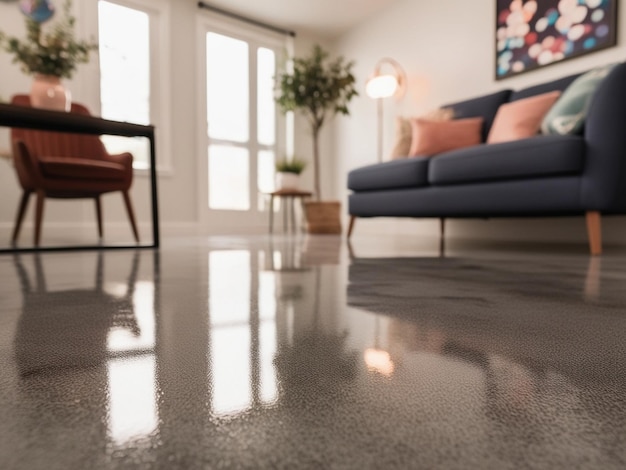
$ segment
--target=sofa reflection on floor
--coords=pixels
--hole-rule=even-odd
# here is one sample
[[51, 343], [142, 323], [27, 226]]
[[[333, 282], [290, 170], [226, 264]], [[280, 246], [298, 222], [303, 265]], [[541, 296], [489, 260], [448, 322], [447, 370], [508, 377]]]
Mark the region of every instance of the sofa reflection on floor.
[[21, 257], [15, 255], [14, 262], [22, 291], [23, 301], [22, 313], [19, 319], [15, 340], [15, 355], [20, 375], [24, 377], [36, 374], [52, 374], [106, 364], [108, 358], [107, 337], [112, 327], [123, 327], [133, 331], [135, 335], [140, 334], [134, 311], [133, 297], [139, 264], [139, 254], [135, 251], [132, 261], [132, 265], [123, 296], [114, 296], [104, 291], [103, 254], [99, 252], [93, 288], [65, 290], [50, 292], [46, 286], [46, 279], [40, 255], [33, 256], [34, 262], [35, 281], [33, 285]]
[[[562, 265], [520, 260], [469, 260], [445, 258], [354, 258], [350, 266], [347, 298], [349, 306], [392, 317], [402, 322], [402, 326], [389, 329], [394, 336], [388, 342], [404, 351], [417, 350], [457, 357], [478, 365], [484, 364], [486, 356], [498, 356], [535, 370], [553, 370], [583, 384], [593, 379], [602, 383], [623, 385], [626, 374], [626, 356], [616, 353], [623, 350], [623, 333], [626, 329], [626, 317], [622, 316], [621, 279], [602, 278], [602, 271], [594, 260], [572, 260], [576, 267], [565, 277]], [[607, 260], [603, 260], [606, 270], [612, 269]], [[591, 296], [588, 285], [593, 285]]]

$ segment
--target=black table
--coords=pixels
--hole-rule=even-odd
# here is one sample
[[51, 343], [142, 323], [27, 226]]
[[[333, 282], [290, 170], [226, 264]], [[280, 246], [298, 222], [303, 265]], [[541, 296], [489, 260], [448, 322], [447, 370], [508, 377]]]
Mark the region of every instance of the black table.
[[0, 126], [7, 127], [36, 129], [50, 131], [99, 135], [112, 135], [128, 137], [145, 137], [149, 139], [150, 157], [151, 200], [153, 237], [153, 243], [149, 245], [94, 245], [39, 247], [22, 247], [0, 248], [0, 253], [30, 252], [37, 251], [57, 251], [117, 249], [157, 248], [160, 246], [157, 183], [156, 172], [156, 152], [154, 126], [147, 126], [129, 123], [107, 120], [97, 117], [5, 104], [0, 104]]

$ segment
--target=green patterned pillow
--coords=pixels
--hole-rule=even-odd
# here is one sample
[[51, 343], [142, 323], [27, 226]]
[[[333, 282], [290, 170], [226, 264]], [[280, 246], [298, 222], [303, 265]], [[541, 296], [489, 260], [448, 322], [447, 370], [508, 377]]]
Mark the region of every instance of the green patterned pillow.
[[582, 132], [586, 115], [594, 92], [603, 79], [606, 77], [616, 64], [610, 64], [608, 65], [596, 68], [576, 78], [565, 90], [558, 100], [545, 116], [542, 122], [541, 129], [542, 133], [555, 135], [577, 134]]

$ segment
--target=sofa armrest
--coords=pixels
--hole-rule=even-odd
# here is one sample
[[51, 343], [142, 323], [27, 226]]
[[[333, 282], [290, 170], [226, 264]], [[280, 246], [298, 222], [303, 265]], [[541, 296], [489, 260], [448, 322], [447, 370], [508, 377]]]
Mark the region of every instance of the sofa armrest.
[[616, 66], [602, 82], [595, 93], [586, 119], [584, 135], [587, 147], [581, 191], [581, 198], [582, 206], [587, 210], [593, 210], [611, 212], [621, 212], [626, 211], [626, 86], [626, 62]]

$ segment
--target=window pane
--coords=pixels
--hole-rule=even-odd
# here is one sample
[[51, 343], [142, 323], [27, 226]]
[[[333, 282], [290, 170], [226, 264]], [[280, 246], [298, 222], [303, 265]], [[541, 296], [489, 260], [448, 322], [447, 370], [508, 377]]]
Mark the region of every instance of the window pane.
[[[115, 4], [104, 0], [98, 2], [99, 28], [99, 51], [101, 78], [101, 116], [106, 119], [131, 122], [145, 125], [150, 124], [150, 44], [149, 17], [147, 13]], [[138, 141], [131, 150], [135, 160], [135, 167], [149, 167], [149, 148], [146, 141]], [[106, 136], [102, 139], [109, 152], [116, 153], [119, 146], [119, 138]]]
[[249, 151], [244, 148], [218, 145], [210, 145], [209, 150], [209, 164], [208, 168], [209, 190], [209, 207], [213, 209], [236, 210], [250, 210], [249, 165]]
[[249, 138], [249, 81], [248, 44], [243, 41], [214, 33], [208, 33], [206, 38], [207, 46], [207, 98], [208, 134], [210, 138], [229, 140], [237, 142], [247, 142]]
[[[260, 151], [258, 154], [258, 169], [257, 182], [259, 191], [268, 193], [274, 191], [275, 187], [275, 153], [272, 151]], [[264, 211], [269, 201], [263, 197], [259, 197], [259, 210]]]
[[274, 145], [276, 138], [276, 108], [274, 100], [275, 52], [266, 48], [259, 48], [257, 52], [258, 74], [257, 90], [258, 96], [258, 142], [265, 145]]

